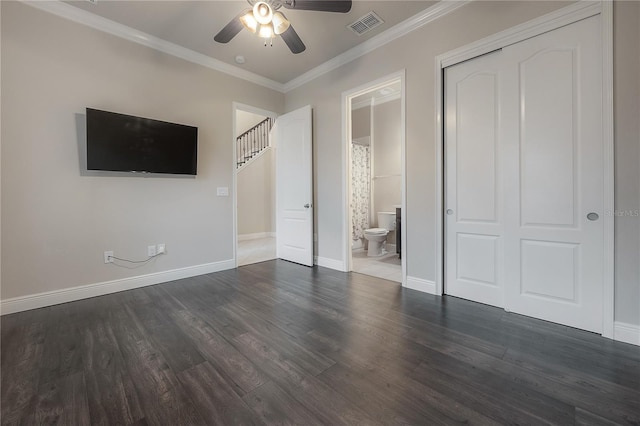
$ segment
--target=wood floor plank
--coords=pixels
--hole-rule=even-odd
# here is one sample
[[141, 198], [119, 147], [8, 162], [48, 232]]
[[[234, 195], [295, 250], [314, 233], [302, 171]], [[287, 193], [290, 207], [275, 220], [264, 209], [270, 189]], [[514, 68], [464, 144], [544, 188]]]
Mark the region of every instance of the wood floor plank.
[[476, 389], [481, 393], [497, 400], [501, 400], [518, 410], [535, 415], [539, 415], [542, 419], [563, 424], [573, 421], [573, 406], [550, 396], [527, 384], [507, 376], [493, 373], [483, 368], [483, 362], [499, 365], [504, 363], [502, 360], [451, 342], [445, 343], [431, 341], [425, 341], [425, 360], [419, 367], [430, 372], [436, 369], [444, 371], [447, 375], [466, 387]]
[[[130, 315], [138, 320], [141, 327], [154, 345], [162, 354], [175, 373], [179, 372], [204, 362], [204, 359], [193, 343], [177, 326], [169, 317], [169, 304], [162, 305], [158, 300], [168, 300], [164, 295], [152, 287], [145, 289], [151, 303], [140, 305], [133, 309], [128, 305]], [[181, 307], [177, 305], [173, 309]]]
[[252, 411], [234, 391], [233, 387], [222, 377], [210, 363], [206, 362], [179, 373], [178, 377], [187, 393], [191, 398], [195, 406], [202, 416], [209, 424], [228, 425], [262, 425], [259, 414]]
[[298, 339], [288, 334], [284, 331], [258, 316], [250, 312], [235, 309], [231, 306], [222, 306], [219, 310], [228, 314], [229, 318], [236, 324], [241, 323], [246, 330], [251, 332], [255, 335], [260, 335], [269, 340], [271, 344], [277, 346], [279, 351], [283, 353], [287, 358], [295, 360], [296, 364], [312, 375], [316, 375], [333, 365], [335, 361], [319, 352], [313, 350], [307, 347]]
[[46, 327], [41, 321], [33, 320], [31, 315], [27, 313], [16, 314], [11, 318], [0, 320], [2, 329], [1, 360], [1, 373], [0, 381], [1, 393], [0, 406], [2, 410], [0, 418], [2, 424], [18, 424], [22, 422], [29, 423], [34, 422], [33, 417], [39, 385], [39, 370], [44, 350], [44, 342]]
[[79, 342], [81, 341], [82, 335], [79, 328], [80, 324], [73, 318], [74, 308], [71, 304], [63, 304], [51, 307], [51, 315], [58, 319], [55, 321], [51, 321], [46, 324], [47, 329], [45, 334], [42, 358], [39, 368], [41, 369], [39, 379], [40, 384], [57, 381], [62, 378], [82, 372], [83, 368], [82, 359]]
[[246, 403], [262, 420], [264, 424], [269, 425], [295, 426], [300, 425], [312, 426], [325, 424], [321, 420], [316, 417], [294, 398], [284, 391], [273, 382], [269, 381], [242, 397]]
[[265, 383], [266, 379], [253, 363], [220, 335], [213, 330], [207, 323], [187, 311], [180, 311], [175, 313], [173, 317], [180, 327], [193, 338], [203, 357], [212, 365], [217, 368], [234, 388], [237, 394], [241, 396]]
[[111, 312], [113, 332], [127, 367], [128, 372], [135, 386], [140, 403], [145, 414], [145, 422], [154, 425], [183, 425], [204, 424], [203, 420], [195, 409], [192, 402], [186, 395], [174, 373], [157, 349], [146, 339], [125, 308]]
[[34, 414], [34, 424], [79, 425], [86, 425], [90, 424], [89, 410], [86, 395], [86, 391], [83, 372], [65, 376], [56, 380], [48, 382], [42, 386], [39, 392], [38, 399]]
[[411, 290], [382, 279], [277, 260], [0, 317], [0, 424], [28, 424], [167, 425], [242, 424], [348, 425], [389, 424], [459, 424], [640, 425], [640, 348], [602, 338], [595, 334], [514, 314], [497, 308], [447, 296], [440, 297]]
[[[379, 380], [374, 371], [370, 371], [365, 375], [359, 373], [338, 363], [322, 373], [318, 378], [338, 392], [347, 400], [364, 410], [385, 425], [401, 425], [422, 424], [445, 425], [455, 422], [454, 418], [449, 417], [433, 407], [423, 404], [417, 395], [405, 394], [388, 381], [384, 380]], [[464, 423], [466, 419], [459, 423]]]
[[[560, 424], [573, 424], [573, 418], [558, 423], [538, 416], [546, 416], [547, 412], [531, 413], [507, 403], [499, 396], [485, 393], [480, 389], [469, 386], [469, 382], [461, 381], [455, 376], [448, 375], [443, 371], [422, 364], [413, 374], [414, 379], [427, 386], [469, 408], [501, 424], [545, 424], [549, 425]], [[500, 388], [495, 390], [502, 393], [508, 389]]]
[[109, 324], [102, 321], [97, 321], [86, 325], [84, 332], [83, 350], [84, 372], [91, 423], [96, 425], [133, 424], [143, 419], [144, 415], [133, 383], [128, 373], [115, 337]]
[[[380, 424], [364, 411], [346, 401], [329, 387], [319, 380], [303, 371], [292, 362], [286, 359], [273, 348], [256, 336], [247, 333], [233, 340], [242, 349], [244, 354], [262, 367], [274, 382], [280, 386], [291, 390], [289, 394], [325, 424], [338, 425], [350, 425], [354, 424], [365, 425]], [[321, 407], [332, 407], [327, 410]]]
[[[419, 412], [427, 412], [430, 417], [435, 417], [429, 410], [435, 410], [450, 419], [447, 423], [492, 425], [498, 423], [470, 408], [464, 404], [438, 392], [434, 389], [415, 380], [409, 375], [405, 374], [403, 370], [394, 367], [395, 359], [384, 359], [381, 365], [362, 366], [348, 358], [339, 362], [345, 367], [345, 371], [349, 371], [353, 374], [359, 375], [361, 380], [364, 380], [385, 391], [390, 387], [395, 387], [394, 392], [404, 397], [409, 397], [413, 400], [408, 403], [416, 407]], [[349, 383], [337, 387], [342, 394], [350, 393], [343, 391]], [[319, 376], [320, 380], [325, 380], [325, 373]], [[399, 405], [404, 408], [404, 404]], [[435, 416], [440, 418], [439, 414]]]
[[621, 424], [601, 417], [594, 414], [586, 410], [580, 408], [576, 408], [575, 423], [576, 426], [613, 426]]
[[[216, 299], [216, 303], [211, 304], [210, 300], [199, 291], [193, 292], [190, 286], [188, 290], [175, 288], [166, 288], [162, 287], [161, 291], [165, 292], [168, 296], [176, 300], [182, 307], [181, 311], [188, 311], [205, 322], [214, 329], [222, 336], [229, 340], [248, 331], [248, 329], [242, 327], [242, 325], [230, 319], [223, 313], [221, 308], [222, 304], [217, 303], [228, 303], [226, 296], [223, 301]], [[169, 311], [169, 315], [173, 316], [176, 311]]]

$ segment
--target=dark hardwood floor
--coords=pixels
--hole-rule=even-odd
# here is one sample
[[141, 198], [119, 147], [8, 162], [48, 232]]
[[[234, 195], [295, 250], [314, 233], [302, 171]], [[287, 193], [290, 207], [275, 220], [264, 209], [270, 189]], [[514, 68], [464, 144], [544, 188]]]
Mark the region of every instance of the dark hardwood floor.
[[1, 424], [134, 425], [266, 424], [325, 425], [523, 424], [586, 425], [640, 424], [640, 347], [611, 341], [593, 334], [505, 312], [500, 309], [450, 297], [437, 297], [402, 288], [394, 283], [362, 275], [341, 273], [323, 268], [308, 268], [282, 261], [271, 261], [242, 268], [1, 317]]

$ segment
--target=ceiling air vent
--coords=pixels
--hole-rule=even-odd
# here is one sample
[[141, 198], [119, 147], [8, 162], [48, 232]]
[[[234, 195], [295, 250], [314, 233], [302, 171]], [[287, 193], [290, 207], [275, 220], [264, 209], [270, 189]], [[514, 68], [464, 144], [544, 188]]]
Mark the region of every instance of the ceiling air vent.
[[365, 15], [360, 18], [356, 21], [349, 25], [347, 27], [357, 34], [361, 35], [380, 25], [384, 23], [384, 22], [375, 12], [371, 11]]

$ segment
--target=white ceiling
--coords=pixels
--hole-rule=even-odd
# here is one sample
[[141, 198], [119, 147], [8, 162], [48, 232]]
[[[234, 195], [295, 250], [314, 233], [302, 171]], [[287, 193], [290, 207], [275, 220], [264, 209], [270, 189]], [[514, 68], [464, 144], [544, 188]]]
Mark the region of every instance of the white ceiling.
[[[173, 1], [138, 1], [98, 0], [97, 5], [85, 0], [75, 0], [65, 2], [83, 10], [170, 42], [231, 65], [236, 66], [280, 83], [285, 83], [297, 77], [433, 5], [435, 1], [416, 0], [372, 1], [354, 1], [352, 9], [348, 14], [310, 11], [283, 10], [307, 47], [306, 51], [296, 55], [292, 54], [280, 38], [274, 38], [273, 47], [265, 47], [263, 40], [245, 30], [241, 32], [227, 44], [216, 43], [212, 37], [249, 4], [245, 0]], [[361, 36], [356, 35], [346, 26], [371, 11], [379, 15], [386, 22]], [[235, 64], [236, 55], [244, 55], [246, 62], [242, 65]]]

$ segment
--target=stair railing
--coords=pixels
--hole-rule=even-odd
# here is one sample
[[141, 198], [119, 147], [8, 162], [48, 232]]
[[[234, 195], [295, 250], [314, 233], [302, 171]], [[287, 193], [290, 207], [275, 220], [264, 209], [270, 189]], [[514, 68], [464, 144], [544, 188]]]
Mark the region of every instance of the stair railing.
[[236, 138], [237, 168], [239, 168], [250, 160], [255, 156], [266, 148], [270, 146], [269, 133], [273, 125], [273, 119], [268, 117]]

